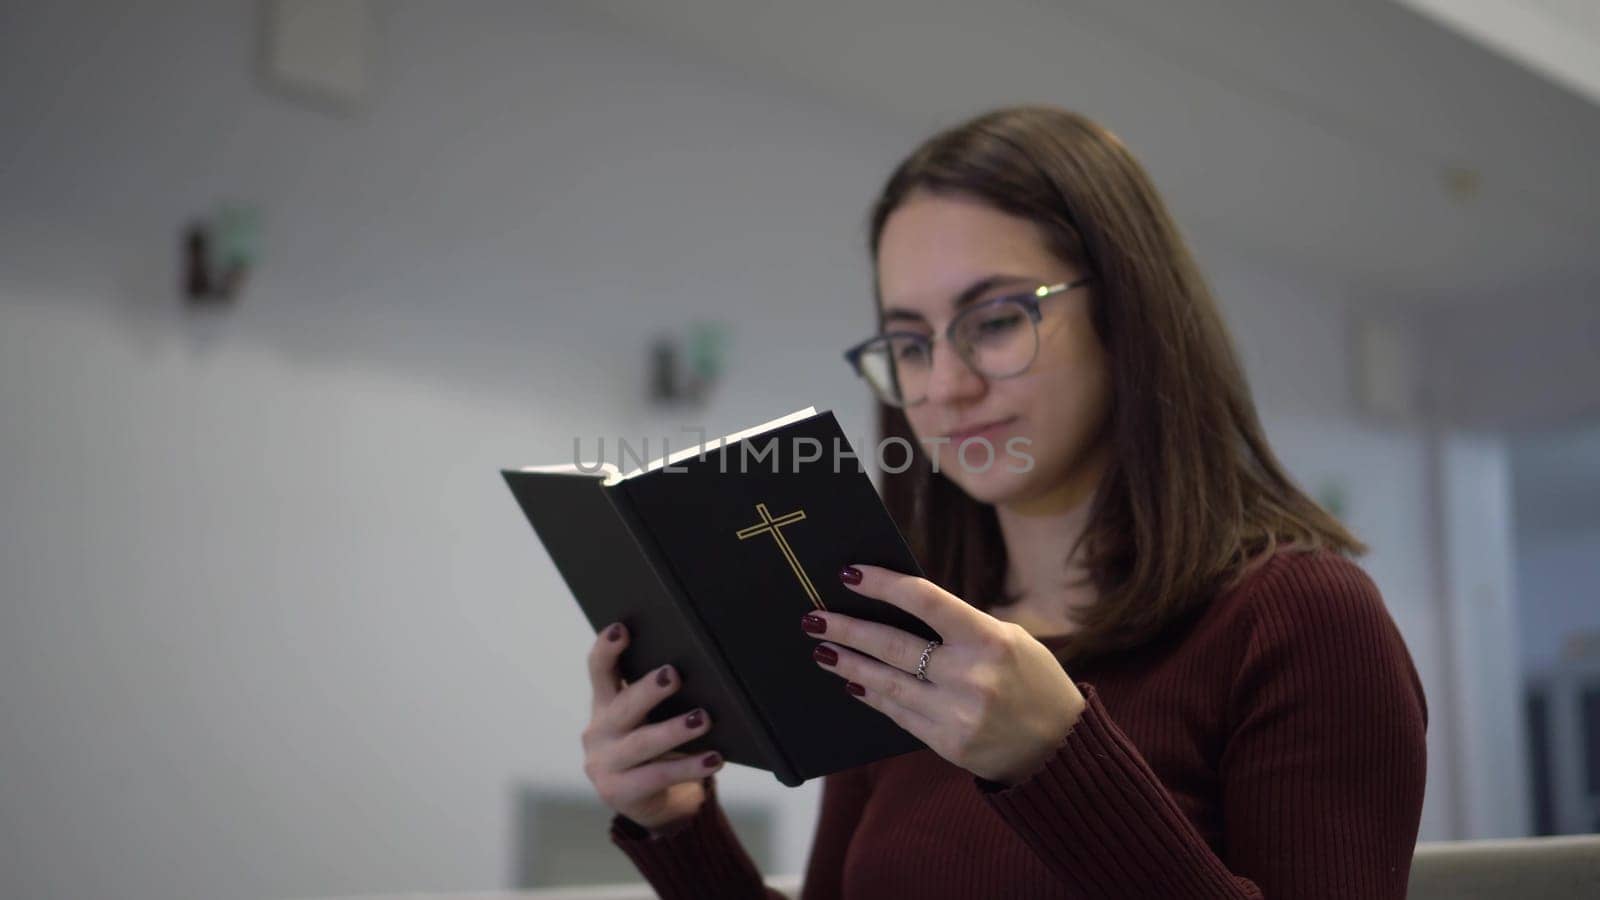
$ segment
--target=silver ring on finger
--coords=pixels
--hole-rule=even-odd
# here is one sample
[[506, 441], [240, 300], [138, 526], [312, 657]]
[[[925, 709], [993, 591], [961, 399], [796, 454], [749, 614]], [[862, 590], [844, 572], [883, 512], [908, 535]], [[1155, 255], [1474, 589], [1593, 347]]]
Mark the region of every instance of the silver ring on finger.
[[915, 676], [919, 681], [927, 683], [931, 681], [925, 674], [932, 654], [935, 649], [942, 646], [942, 642], [938, 640], [933, 640], [922, 650], [916, 671]]

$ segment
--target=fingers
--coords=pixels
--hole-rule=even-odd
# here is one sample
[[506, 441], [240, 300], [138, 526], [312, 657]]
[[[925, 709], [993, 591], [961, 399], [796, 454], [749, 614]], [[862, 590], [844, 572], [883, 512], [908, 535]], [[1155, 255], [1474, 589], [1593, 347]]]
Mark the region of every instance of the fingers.
[[966, 602], [924, 578], [900, 573], [878, 566], [861, 564], [848, 567], [860, 575], [859, 581], [841, 579], [850, 589], [899, 608], [927, 624], [942, 636], [946, 642], [953, 642], [975, 628], [986, 617]]
[[619, 657], [629, 643], [627, 629], [620, 623], [613, 623], [599, 633], [588, 654], [588, 669], [592, 690], [592, 703], [594, 710], [609, 704], [621, 690], [620, 678], [617, 665]]
[[627, 808], [678, 783], [696, 781], [715, 773], [723, 767], [724, 761], [719, 753], [709, 752], [692, 756], [655, 762], [618, 772], [606, 778], [603, 785], [597, 785], [602, 800], [613, 808]]
[[649, 712], [681, 687], [681, 679], [673, 666], [665, 664], [621, 689], [609, 703], [595, 711], [592, 721], [599, 730], [614, 735], [622, 735], [640, 726], [645, 720]]
[[[802, 629], [811, 636], [847, 646], [907, 673], [915, 673], [920, 662], [922, 653], [929, 643], [926, 639], [894, 627], [838, 614], [819, 611], [808, 614], [805, 618], [813, 621], [802, 624]], [[931, 656], [927, 673], [929, 680], [934, 680], [934, 662]], [[823, 623], [819, 628], [815, 623], [818, 619]]]
[[870, 699], [868, 704], [877, 706], [882, 702], [880, 709], [893, 718], [901, 710], [930, 725], [935, 715], [935, 707], [941, 700], [933, 683], [920, 681], [900, 670], [832, 642], [819, 643], [814, 660], [819, 667], [865, 689], [865, 696], [857, 694], [860, 699]]
[[711, 727], [709, 715], [701, 708], [662, 722], [636, 728], [618, 739], [609, 753], [608, 768], [619, 770], [630, 769], [657, 758], [685, 743], [706, 733]]
[[685, 806], [687, 794], [680, 785], [691, 784], [721, 770], [725, 760], [715, 751], [686, 756], [674, 749], [707, 733], [713, 725], [703, 708], [657, 723], [641, 725], [650, 710], [679, 690], [682, 680], [672, 666], [663, 666], [628, 684], [621, 678], [617, 661], [629, 642], [626, 628], [615, 623], [602, 630], [587, 656], [594, 704], [590, 720], [581, 737], [584, 750], [584, 771], [605, 805], [638, 819], [639, 814]]
[[[883, 686], [873, 686], [846, 679], [844, 686], [850, 696], [885, 715], [906, 731], [931, 748], [939, 747], [941, 730], [936, 720], [906, 702], [916, 696], [915, 690], [909, 691]], [[906, 680], [918, 688], [931, 687], [899, 674], [897, 678]]]

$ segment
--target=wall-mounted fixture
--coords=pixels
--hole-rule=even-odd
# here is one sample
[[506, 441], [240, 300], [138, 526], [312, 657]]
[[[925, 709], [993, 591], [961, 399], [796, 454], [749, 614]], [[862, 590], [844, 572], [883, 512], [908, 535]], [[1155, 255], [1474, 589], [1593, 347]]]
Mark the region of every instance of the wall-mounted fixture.
[[183, 233], [183, 285], [185, 298], [191, 305], [208, 305], [230, 303], [239, 294], [258, 252], [259, 238], [259, 217], [255, 210], [241, 207], [224, 207], [205, 219], [190, 223]]
[[373, 91], [374, 16], [368, 0], [262, 0], [261, 28], [262, 72], [267, 85], [326, 112], [349, 114], [361, 112]]
[[1465, 166], [1445, 166], [1440, 173], [1440, 179], [1448, 197], [1458, 205], [1465, 205], [1476, 199], [1481, 192], [1483, 180], [1481, 173], [1476, 169]]
[[660, 335], [652, 342], [650, 350], [650, 400], [659, 405], [681, 406], [703, 404], [721, 375], [725, 363], [728, 341], [728, 329], [721, 322], [699, 321], [690, 324], [684, 335]]

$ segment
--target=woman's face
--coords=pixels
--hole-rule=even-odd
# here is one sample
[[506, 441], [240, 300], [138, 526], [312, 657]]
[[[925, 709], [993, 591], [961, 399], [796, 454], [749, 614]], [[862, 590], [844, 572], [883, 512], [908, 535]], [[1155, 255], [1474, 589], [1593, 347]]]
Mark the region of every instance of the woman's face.
[[[1103, 472], [1111, 379], [1106, 356], [1091, 322], [1089, 296], [1094, 283], [1042, 299], [1038, 352], [1031, 367], [1018, 376], [988, 379], [967, 366], [943, 337], [961, 298], [975, 302], [1077, 279], [1085, 273], [1050, 254], [1036, 224], [997, 210], [968, 195], [913, 192], [887, 219], [880, 237], [877, 267], [885, 330], [907, 330], [937, 336], [927, 380], [927, 399], [904, 410], [916, 436], [939, 470], [975, 499], [1024, 511], [1058, 511], [1088, 499]], [[994, 448], [994, 462], [982, 472], [989, 453], [968, 432], [986, 425], [978, 434]], [[963, 440], [970, 441], [964, 454], [958, 450]]]

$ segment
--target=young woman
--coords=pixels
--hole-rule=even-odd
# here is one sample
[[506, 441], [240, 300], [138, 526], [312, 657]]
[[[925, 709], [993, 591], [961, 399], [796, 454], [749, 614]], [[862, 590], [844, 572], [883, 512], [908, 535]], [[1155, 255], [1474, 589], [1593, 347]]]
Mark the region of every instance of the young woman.
[[[1083, 117], [1049, 107], [1000, 109], [929, 139], [894, 171], [870, 217], [880, 332], [846, 354], [879, 395], [881, 430], [923, 448], [908, 471], [883, 477], [884, 498], [931, 577], [929, 581], [861, 564], [839, 574], [853, 589], [908, 610], [943, 635], [943, 644], [827, 611], [796, 624], [817, 639], [814, 663], [838, 674], [843, 688], [923, 740], [929, 748], [828, 777], [802, 894], [806, 898], [1404, 898], [1424, 789], [1426, 703], [1409, 655], [1372, 581], [1348, 558], [1365, 548], [1293, 484], [1268, 446], [1217, 306], [1147, 175], [1115, 136]], [[716, 756], [676, 758], [671, 749], [714, 726], [702, 713], [644, 726], [645, 713], [678, 687], [672, 669], [621, 688], [615, 664], [629, 637], [620, 624], [604, 632], [589, 656], [595, 714], [584, 734], [587, 774], [617, 815], [611, 836], [664, 897], [766, 897], [766, 890], [715, 801]], [[1024, 450], [1032, 465], [986, 462], [979, 443]]]

